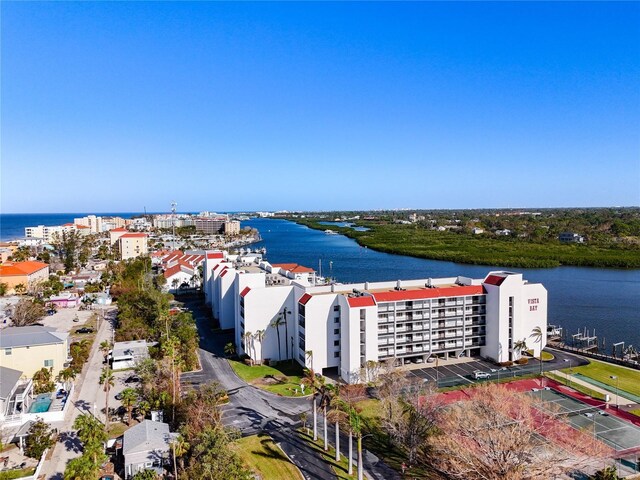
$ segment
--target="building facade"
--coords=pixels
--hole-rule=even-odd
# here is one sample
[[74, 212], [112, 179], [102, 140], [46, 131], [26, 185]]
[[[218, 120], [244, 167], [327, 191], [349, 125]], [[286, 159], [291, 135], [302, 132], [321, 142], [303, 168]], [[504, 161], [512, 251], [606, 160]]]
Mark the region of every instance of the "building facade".
[[[497, 362], [515, 361], [521, 354], [516, 347], [523, 339], [536, 356], [546, 344], [547, 310], [547, 291], [541, 284], [529, 284], [521, 274], [503, 271], [491, 272], [483, 279], [460, 277], [353, 284], [326, 284], [310, 269], [294, 264], [273, 265], [255, 256], [245, 257], [219, 252], [207, 252], [203, 271], [205, 296], [222, 328], [235, 329], [235, 341], [239, 352], [247, 354], [257, 361], [293, 358], [301, 364], [319, 371], [335, 368], [344, 380], [352, 383], [361, 380], [362, 367], [369, 361], [425, 361], [431, 357], [454, 358], [465, 356], [481, 356]], [[539, 328], [543, 338], [537, 338], [533, 332]]]
[[49, 276], [49, 265], [45, 263], [36, 261], [24, 261], [22, 262], [10, 262], [0, 265], [0, 282], [7, 284], [7, 294], [11, 294], [15, 293], [15, 286], [22, 285], [29, 292], [35, 284], [48, 280]]
[[3, 329], [0, 338], [0, 366], [21, 371], [25, 377], [32, 378], [35, 372], [43, 368], [51, 369], [53, 379], [70, 359], [68, 337], [68, 333], [56, 331], [50, 328], [38, 326], [26, 326], [24, 327], [10, 327]]
[[126, 233], [119, 236], [117, 241], [121, 260], [125, 260], [145, 255], [148, 253], [147, 234], [141, 233]]

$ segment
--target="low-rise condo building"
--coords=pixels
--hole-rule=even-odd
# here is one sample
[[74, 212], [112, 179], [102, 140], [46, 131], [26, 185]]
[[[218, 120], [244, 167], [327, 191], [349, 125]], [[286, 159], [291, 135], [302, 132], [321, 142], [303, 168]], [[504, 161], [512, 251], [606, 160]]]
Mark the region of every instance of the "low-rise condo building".
[[148, 253], [148, 241], [147, 243], [148, 236], [144, 233], [124, 233], [118, 237], [118, 244], [121, 261], [145, 255]]
[[[325, 284], [312, 269], [294, 264], [270, 264], [257, 255], [247, 256], [229, 255], [225, 252], [207, 252], [204, 267], [204, 291], [213, 313], [223, 328], [234, 328], [236, 344], [240, 353], [245, 353], [257, 361], [293, 358], [301, 364], [317, 371], [336, 370], [345, 381], [352, 383], [361, 380], [361, 370], [367, 361], [426, 361], [429, 357], [454, 358], [464, 356], [480, 356], [499, 362], [515, 361], [522, 353], [518, 349], [523, 339], [536, 356], [546, 344], [547, 310], [547, 291], [541, 284], [529, 283], [518, 273], [502, 271], [490, 272], [482, 279], [461, 277], [350, 284]], [[533, 333], [539, 329], [541, 337]]]

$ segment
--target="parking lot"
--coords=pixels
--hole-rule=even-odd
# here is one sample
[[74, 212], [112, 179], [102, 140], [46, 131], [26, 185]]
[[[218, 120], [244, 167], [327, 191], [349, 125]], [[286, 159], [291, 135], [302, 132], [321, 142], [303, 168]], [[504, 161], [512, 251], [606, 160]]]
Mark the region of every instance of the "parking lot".
[[[420, 368], [412, 368], [407, 370], [408, 374], [428, 382], [437, 382], [438, 387], [443, 387], [477, 383], [483, 381], [494, 380], [508, 377], [513, 378], [524, 375], [534, 373], [539, 373], [540, 369], [540, 364], [538, 360], [529, 358], [529, 362], [525, 365], [516, 365], [509, 367], [500, 367], [491, 362], [480, 359], [470, 359], [464, 362], [450, 362], [446, 360], [438, 362], [438, 366], [434, 363], [428, 365]], [[559, 367], [554, 362], [543, 362], [543, 371], [555, 370]], [[475, 376], [475, 372], [483, 372], [487, 374], [487, 378], [476, 380]]]

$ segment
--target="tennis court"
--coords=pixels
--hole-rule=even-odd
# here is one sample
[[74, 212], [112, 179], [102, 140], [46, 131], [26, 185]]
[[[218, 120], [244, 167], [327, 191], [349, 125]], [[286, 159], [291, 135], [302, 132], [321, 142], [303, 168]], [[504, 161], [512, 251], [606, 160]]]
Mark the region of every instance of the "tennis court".
[[573, 427], [579, 430], [595, 431], [598, 439], [618, 451], [626, 450], [640, 447], [640, 428], [617, 417], [599, 408], [591, 406], [554, 390], [543, 389], [535, 392], [527, 393], [533, 398], [539, 401], [538, 408], [555, 415], [565, 415], [568, 423]]

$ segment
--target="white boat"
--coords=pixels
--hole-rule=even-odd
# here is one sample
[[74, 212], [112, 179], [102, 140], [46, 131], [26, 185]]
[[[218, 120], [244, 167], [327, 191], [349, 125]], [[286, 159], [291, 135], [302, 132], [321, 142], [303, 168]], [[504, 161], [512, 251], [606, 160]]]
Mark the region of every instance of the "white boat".
[[328, 229], [324, 231], [324, 233], [332, 235], [335, 235], [339, 234], [335, 231]]

